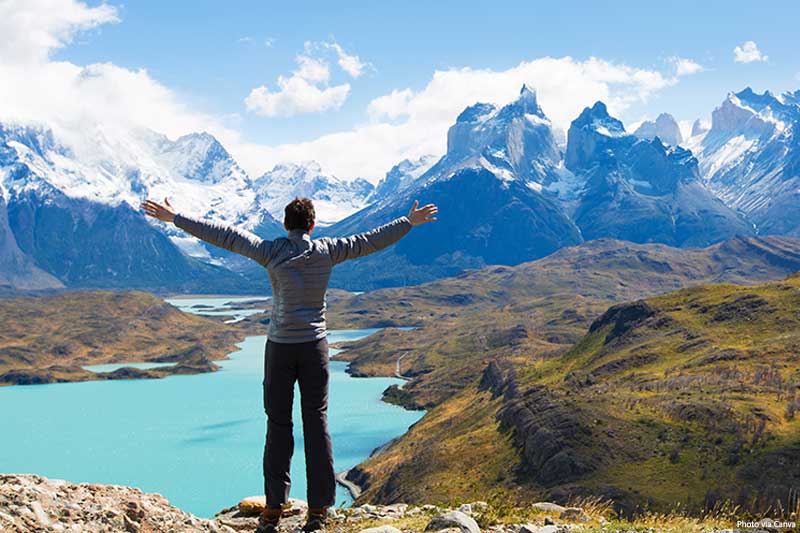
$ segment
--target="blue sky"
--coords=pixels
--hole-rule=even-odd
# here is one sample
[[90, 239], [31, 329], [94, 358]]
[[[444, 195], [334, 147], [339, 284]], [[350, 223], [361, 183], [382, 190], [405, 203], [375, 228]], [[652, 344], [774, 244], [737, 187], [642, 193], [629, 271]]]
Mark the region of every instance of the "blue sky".
[[[609, 98], [619, 96], [619, 104], [610, 106], [627, 124], [668, 111], [684, 122], [709, 115], [728, 93], [750, 85], [758, 91], [800, 89], [800, 63], [796, 51], [800, 2], [596, 2], [592, 1], [526, 2], [411, 1], [401, 2], [190, 2], [138, 0], [123, 4], [109, 2], [115, 18], [71, 29], [71, 37], [48, 51], [49, 62], [64, 61], [80, 67], [103, 62], [132, 71], [145, 69], [148, 77], [174, 94], [175, 100], [192, 112], [211, 117], [230, 130], [225, 134], [254, 173], [261, 159], [266, 166], [282, 158], [315, 158], [347, 177], [360, 173], [335, 158], [342, 143], [315, 143], [321, 137], [379, 122], [388, 126], [411, 120], [440, 137], [458, 111], [445, 105], [453, 92], [452, 106], [465, 104], [473, 93], [461, 95], [458, 87], [440, 87], [437, 93], [426, 91], [436, 73], [467, 69], [492, 73], [497, 80], [513, 78], [512, 94], [526, 74], [503, 75], [523, 63], [548, 58], [572, 58], [565, 66], [593, 70], [584, 63], [595, 57], [606, 65], [630, 70], [632, 80], [638, 72], [658, 74], [662, 79], [640, 85], [626, 80], [623, 97], [612, 87]], [[249, 108], [246, 102], [252, 91], [260, 86], [270, 94], [278, 92], [278, 77], [290, 78], [298, 69], [298, 55], [306, 55], [326, 65], [328, 77], [310, 84], [320, 90], [348, 85], [346, 96], [332, 94], [322, 109], [286, 113], [280, 110], [282, 99]], [[397, 138], [406, 149], [384, 154], [380, 164], [362, 166], [367, 174], [375, 174], [394, 157], [441, 149], [442, 143], [411, 147], [412, 131]], [[419, 108], [443, 116], [429, 125], [401, 106], [413, 105], [424, 94], [443, 102], [441, 111], [426, 100]], [[408, 88], [412, 92], [377, 118], [369, 104], [376, 99]], [[363, 66], [355, 77], [338, 66], [334, 43]], [[761, 56], [748, 62], [736, 62], [733, 48], [752, 40]], [[540, 92], [545, 113], [558, 115], [558, 92], [551, 87]], [[700, 71], [676, 76], [676, 57], [690, 61]], [[100, 3], [64, 0], [76, 9], [97, 9]], [[486, 98], [508, 99], [506, 93], [496, 88], [486, 90]], [[598, 92], [586, 91], [570, 98], [591, 100]], [[583, 83], [580, 77], [564, 81], [573, 85]], [[362, 137], [351, 136], [345, 144], [351, 145]], [[381, 153], [386, 147], [364, 147]], [[473, 79], [466, 75], [461, 82], [471, 84]]]

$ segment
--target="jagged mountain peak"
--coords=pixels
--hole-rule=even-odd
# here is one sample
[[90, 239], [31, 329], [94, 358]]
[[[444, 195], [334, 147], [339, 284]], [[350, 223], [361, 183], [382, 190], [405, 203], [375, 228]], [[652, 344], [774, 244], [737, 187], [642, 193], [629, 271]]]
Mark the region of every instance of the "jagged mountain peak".
[[461, 167], [486, 168], [503, 180], [517, 178], [540, 185], [553, 177], [560, 158], [560, 153], [553, 136], [552, 125], [538, 104], [535, 91], [523, 86], [517, 99], [499, 109], [492, 104], [480, 103], [467, 107], [448, 131], [447, 153], [444, 159], [434, 166], [427, 177], [431, 179], [446, 179]]
[[161, 151], [160, 156], [176, 173], [189, 179], [206, 182], [217, 183], [229, 178], [232, 174], [243, 177], [244, 173], [239, 167], [230, 154], [214, 136], [206, 132], [185, 134], [174, 141], [166, 140], [160, 144]]
[[765, 93], [759, 96], [750, 89], [746, 89], [738, 93], [729, 93], [724, 101], [712, 113], [712, 126], [709, 134], [713, 136], [738, 135], [743, 134], [761, 136], [770, 136], [777, 130], [782, 130], [786, 127], [783, 121], [787, 112], [791, 113], [791, 110], [779, 102], [773, 95]]
[[277, 218], [282, 218], [285, 205], [295, 197], [308, 197], [314, 201], [319, 226], [329, 225], [364, 207], [374, 190], [374, 186], [362, 178], [346, 181], [323, 171], [319, 163], [315, 161], [280, 163], [252, 182], [257, 195], [257, 203], [265, 208]]
[[572, 122], [568, 131], [567, 147], [565, 157], [565, 165], [567, 169], [575, 172], [601, 162], [608, 162], [608, 157], [606, 152], [615, 153], [622, 149], [626, 149], [635, 142], [636, 137], [626, 133], [623, 123], [619, 120], [609, 115], [606, 105], [599, 100], [591, 107], [586, 107], [579, 116]]
[[597, 101], [592, 107], [585, 107], [579, 117], [572, 122], [570, 129], [573, 127], [590, 127], [602, 135], [609, 136], [617, 136], [626, 134], [623, 123], [609, 114], [606, 104], [601, 101]]
[[645, 121], [634, 131], [634, 135], [641, 139], [652, 139], [656, 137], [670, 145], [677, 145], [681, 143], [683, 139], [681, 134], [680, 127], [674, 117], [667, 113], [660, 113], [655, 121]]
[[485, 119], [497, 110], [497, 108], [494, 104], [479, 102], [467, 107], [459, 114], [456, 120], [457, 123], [466, 123], [479, 122]]
[[547, 120], [546, 116], [542, 110], [538, 102], [536, 90], [528, 87], [526, 84], [523, 84], [517, 100], [505, 106], [505, 109], [519, 109], [525, 114], [534, 115]]
[[380, 182], [376, 186], [370, 200], [372, 202], [380, 201], [405, 190], [412, 186], [415, 181], [432, 167], [436, 162], [438, 158], [432, 155], [425, 155], [417, 159], [405, 159], [391, 168]]

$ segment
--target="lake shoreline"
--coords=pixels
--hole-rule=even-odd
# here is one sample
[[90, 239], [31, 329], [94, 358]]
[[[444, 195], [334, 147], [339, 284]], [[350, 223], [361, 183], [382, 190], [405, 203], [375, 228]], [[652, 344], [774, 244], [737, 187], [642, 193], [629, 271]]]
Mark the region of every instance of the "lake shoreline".
[[[58, 458], [58, 453], [50, 453], [50, 446], [42, 446], [41, 440], [9, 447], [4, 471], [34, 471], [60, 479], [97, 479], [102, 482], [141, 486], [167, 495], [182, 507], [200, 516], [209, 516], [220, 500], [212, 493], [192, 494], [182, 489], [186, 476], [179, 473], [165, 478], [160, 474], [178, 466], [177, 471], [181, 471], [181, 464], [197, 464], [198, 458], [191, 460], [192, 450], [198, 450], [218, 440], [219, 451], [231, 449], [221, 443], [224, 439], [238, 439], [240, 435], [251, 435], [246, 437], [254, 448], [263, 447], [263, 435], [258, 431], [236, 429], [242, 420], [229, 420], [237, 415], [217, 402], [198, 402], [203, 397], [211, 398], [226, 390], [225, 395], [231, 395], [228, 383], [232, 379], [239, 384], [249, 383], [246, 395], [239, 394], [239, 405], [260, 404], [260, 394], [253, 395], [249, 387], [257, 387], [263, 370], [263, 345], [267, 335], [243, 335], [236, 340], [231, 350], [221, 356], [229, 360], [222, 365], [221, 372], [206, 372], [194, 378], [200, 381], [170, 380], [171, 385], [147, 385], [144, 373], [162, 372], [173, 367], [161, 367], [157, 369], [117, 368], [114, 372], [127, 375], [119, 375], [120, 387], [96, 388], [103, 382], [96, 378], [108, 375], [83, 369], [91, 380], [80, 379], [86, 387], [47, 389], [59, 395], [58, 408], [72, 412], [79, 405], [81, 409], [97, 404], [79, 398], [96, 397], [96, 391], [103, 395], [104, 400], [98, 409], [91, 407], [83, 418], [86, 420], [122, 420], [120, 417], [105, 417], [106, 413], [125, 412], [131, 404], [125, 391], [149, 390], [147, 396], [135, 395], [142, 402], [142, 409], [147, 410], [147, 405], [157, 401], [163, 415], [153, 422], [156, 425], [178, 416], [186, 427], [172, 440], [161, 435], [152, 442], [162, 443], [148, 450], [149, 460], [162, 463], [158, 468], [149, 465], [147, 469], [110, 468], [114, 461], [97, 461], [94, 455], [89, 468], [69, 468]], [[374, 453], [400, 435], [421, 416], [421, 413], [401, 413], [405, 410], [392, 411], [392, 416], [381, 415], [393, 405], [383, 400], [382, 392], [397, 381], [352, 380], [353, 377], [345, 372], [346, 362], [332, 360], [335, 374], [340, 377], [331, 380], [334, 389], [338, 388], [342, 395], [334, 398], [331, 413], [332, 432], [336, 431], [337, 412], [351, 420], [345, 435], [340, 438], [336, 462], [351, 468], [337, 476], [337, 499], [350, 506], [360, 492], [359, 484], [347, 479], [348, 472], [372, 456]], [[218, 475], [219, 482], [204, 482], [207, 486], [227, 485], [226, 492], [252, 492], [254, 480], [233, 482], [223, 474]], [[378, 328], [330, 330], [331, 341], [348, 340], [348, 342], [374, 333]], [[174, 398], [172, 391], [181, 389], [181, 398], [196, 398], [191, 401], [195, 415], [188, 422], [177, 402], [156, 400], [163, 395], [164, 398]], [[124, 428], [108, 429], [106, 425], [90, 422], [86, 429], [81, 429], [81, 435], [90, 435], [94, 429], [101, 432], [104, 440], [111, 435], [123, 435], [132, 426], [125, 425]], [[28, 406], [30, 397], [41, 398], [43, 402], [51, 393], [19, 392], [24, 404]], [[258, 476], [253, 469], [243, 478], [255, 478], [255, 486], [260, 486], [260, 468]], [[299, 497], [304, 489], [302, 480], [293, 480]], [[34, 434], [24, 429], [28, 424], [18, 422], [20, 435]], [[199, 397], [189, 392], [187, 397], [182, 391], [186, 390], [205, 391]], [[53, 404], [46, 403], [43, 408], [47, 412], [53, 413]], [[253, 421], [265, 418], [261, 409]], [[129, 442], [150, 438], [143, 434]], [[181, 455], [176, 456], [175, 445], [180, 444]], [[120, 447], [112, 442], [107, 447], [118, 450]], [[148, 362], [127, 353], [139, 363]], [[32, 412], [30, 418], [41, 420], [42, 418]], [[214, 469], [225, 473], [229, 466]], [[39, 387], [14, 387], [19, 389], [39, 389]], [[232, 388], [240, 391], [244, 390], [240, 385]], [[387, 379], [386, 376], [375, 376], [375, 379]], [[382, 421], [376, 425], [373, 416]], [[13, 451], [20, 446], [26, 451]], [[185, 459], [176, 463], [177, 456]], [[226, 454], [214, 454], [217, 458]], [[8, 399], [16, 398], [14, 393]], [[63, 414], [57, 419], [64, 420]], [[81, 464], [80, 458], [74, 463]], [[218, 300], [212, 303], [223, 304]], [[337, 351], [331, 350], [333, 356]]]

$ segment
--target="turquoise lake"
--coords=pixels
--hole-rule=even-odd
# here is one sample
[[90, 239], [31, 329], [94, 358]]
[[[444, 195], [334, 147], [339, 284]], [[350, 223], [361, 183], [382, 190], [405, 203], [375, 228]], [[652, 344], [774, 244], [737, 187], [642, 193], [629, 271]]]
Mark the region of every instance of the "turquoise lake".
[[[160, 379], [107, 381], [0, 387], [0, 427], [4, 427], [0, 447], [0, 473], [33, 473], [72, 481], [122, 484], [165, 495], [173, 505], [205, 518], [249, 495], [263, 494], [262, 459], [266, 422], [262, 401], [263, 356], [266, 336], [251, 336], [242, 341], [217, 372]], [[406, 431], [424, 413], [408, 411], [381, 401], [382, 392], [390, 385], [403, 382], [393, 378], [353, 378], [345, 373], [346, 363], [330, 361], [329, 429], [332, 437], [336, 472], [344, 470], [366, 459], [372, 450]], [[295, 451], [292, 466], [292, 497], [305, 499], [306, 483], [298, 389], [295, 393]], [[330, 343], [363, 338], [378, 329], [329, 331]], [[193, 300], [211, 306], [221, 313], [242, 316], [223, 304], [232, 299]], [[337, 503], [347, 505], [351, 500], [345, 488], [337, 486]], [[187, 310], [186, 301], [168, 300]]]

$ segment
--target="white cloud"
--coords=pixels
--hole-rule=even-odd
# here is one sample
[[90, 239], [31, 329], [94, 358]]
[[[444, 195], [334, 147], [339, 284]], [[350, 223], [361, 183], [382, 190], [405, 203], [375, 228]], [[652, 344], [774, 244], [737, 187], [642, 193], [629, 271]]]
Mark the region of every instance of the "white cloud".
[[148, 128], [173, 137], [194, 131], [208, 131], [218, 136], [223, 143], [232, 145], [241, 140], [237, 131], [226, 126], [226, 120], [188, 108], [178, 95], [152, 78], [145, 69], [129, 70], [107, 62], [82, 66], [65, 61], [52, 61], [49, 54], [71, 42], [78, 34], [106, 23], [119, 22], [115, 10], [104, 4], [94, 8], [73, 0], [5, 0], [0, 2], [0, 78], [0, 121], [43, 124], [54, 130], [57, 136], [79, 149], [91, 148], [91, 135], [99, 130], [104, 134], [122, 139], [136, 128]]
[[236, 153], [244, 167], [260, 172], [275, 162], [315, 159], [328, 171], [345, 178], [364, 177], [375, 181], [401, 159], [429, 154], [442, 154], [446, 149], [446, 130], [465, 107], [479, 101], [503, 105], [515, 99], [523, 83], [536, 88], [541, 106], [557, 128], [566, 129], [583, 108], [599, 100], [606, 102], [611, 112], [618, 115], [634, 103], [644, 101], [657, 92], [678, 82], [676, 77], [666, 76], [656, 71], [640, 69], [595, 58], [579, 61], [570, 57], [556, 58], [547, 57], [525, 62], [503, 71], [457, 68], [435, 72], [425, 88], [417, 92], [408, 89], [396, 90], [372, 100], [368, 107], [370, 121], [346, 131], [329, 134], [307, 142], [270, 147], [248, 144], [238, 145]]
[[262, 116], [271, 117], [286, 117], [304, 113], [313, 113], [339, 109], [347, 99], [350, 91], [350, 85], [346, 83], [328, 87], [331, 76], [330, 66], [326, 59], [317, 55], [320, 49], [330, 49], [336, 52], [339, 66], [352, 77], [359, 77], [365, 65], [355, 56], [347, 55], [337, 43], [321, 43], [305, 42], [304, 52], [295, 56], [298, 67], [290, 76], [279, 76], [277, 81], [278, 89], [272, 90], [263, 85], [252, 89], [244, 101], [248, 110]]
[[119, 22], [115, 8], [105, 4], [93, 8], [74, 0], [3, 0], [0, 4], [0, 60], [2, 64], [38, 62], [46, 60], [51, 52], [70, 43], [75, 35], [107, 23]]
[[747, 41], [734, 48], [734, 61], [743, 63], [758, 62], [764, 62], [768, 60], [768, 56], [763, 54], [758, 48], [757, 44], [753, 41]]
[[302, 54], [297, 56], [296, 60], [299, 67], [295, 74], [295, 76], [310, 82], [319, 83], [327, 83], [330, 78], [330, 70], [328, 64], [323, 60], [314, 58], [307, 55]]
[[326, 88], [320, 88], [302, 77], [295, 75], [288, 78], [280, 76], [278, 80], [279, 91], [271, 91], [263, 86], [253, 89], [245, 100], [247, 109], [263, 116], [272, 117], [282, 116], [286, 117], [302, 113], [320, 112], [340, 108], [348, 96], [350, 89], [349, 83]]
[[370, 116], [375, 122], [385, 117], [391, 119], [395, 119], [408, 114], [409, 104], [414, 95], [412, 89], [397, 90], [395, 89], [389, 94], [375, 98], [369, 103], [367, 111]]
[[323, 47], [329, 48], [335, 51], [338, 57], [337, 63], [341, 69], [354, 78], [359, 78], [368, 65], [361, 60], [357, 55], [346, 53], [342, 47], [337, 42], [333, 41], [329, 42], [321, 43]]
[[680, 77], [697, 73], [704, 71], [705, 67], [691, 59], [684, 58], [676, 56], [669, 58], [669, 62], [673, 64], [675, 68], [675, 76]]

